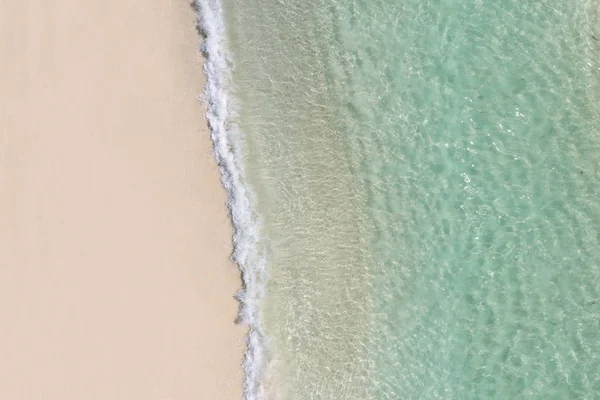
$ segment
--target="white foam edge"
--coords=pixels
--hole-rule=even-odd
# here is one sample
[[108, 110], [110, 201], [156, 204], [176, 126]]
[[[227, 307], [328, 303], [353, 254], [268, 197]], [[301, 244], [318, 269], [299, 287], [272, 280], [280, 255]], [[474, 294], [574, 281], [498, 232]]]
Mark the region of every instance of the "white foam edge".
[[222, 182], [228, 194], [228, 209], [234, 226], [233, 247], [233, 260], [240, 268], [244, 288], [236, 295], [241, 304], [238, 322], [247, 325], [249, 329], [246, 339], [247, 347], [244, 359], [244, 399], [249, 400], [262, 400], [266, 398], [261, 382], [266, 363], [265, 356], [266, 339], [260, 324], [260, 307], [265, 294], [265, 287], [267, 275], [266, 262], [258, 247], [261, 222], [253, 206], [254, 194], [246, 183], [241, 148], [243, 144], [243, 136], [239, 128], [231, 123], [232, 111], [237, 105], [233, 96], [231, 72], [232, 59], [227, 46], [226, 33], [222, 3], [218, 0], [194, 0], [198, 13], [198, 25], [205, 37], [201, 48], [206, 57], [204, 68], [206, 76], [205, 97], [207, 104], [207, 118], [210, 126], [213, 145], [213, 152], [220, 168]]

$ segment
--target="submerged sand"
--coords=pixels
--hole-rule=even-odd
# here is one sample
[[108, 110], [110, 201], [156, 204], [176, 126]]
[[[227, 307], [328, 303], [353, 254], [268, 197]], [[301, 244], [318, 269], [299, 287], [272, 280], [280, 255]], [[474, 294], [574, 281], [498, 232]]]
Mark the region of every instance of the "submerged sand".
[[195, 97], [203, 91], [202, 59], [197, 50], [194, 13], [188, 0], [37, 1], [3, 0], [0, 9], [0, 253], [0, 399], [78, 399], [177, 400], [242, 399], [243, 328], [234, 324], [238, 305], [233, 296], [240, 283], [238, 269], [228, 261], [231, 250], [231, 228], [226, 212], [226, 194], [221, 187], [202, 106]]

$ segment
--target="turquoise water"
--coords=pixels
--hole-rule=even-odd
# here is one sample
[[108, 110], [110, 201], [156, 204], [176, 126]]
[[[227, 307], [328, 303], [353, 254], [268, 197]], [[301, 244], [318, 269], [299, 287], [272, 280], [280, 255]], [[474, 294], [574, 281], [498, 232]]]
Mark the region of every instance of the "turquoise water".
[[[253, 258], [237, 257], [246, 278], [246, 320], [252, 327], [247, 365], [247, 399], [600, 399], [600, 86], [600, 5], [588, 0], [526, 1], [252, 0], [223, 0], [224, 32], [204, 28], [209, 37], [222, 32], [229, 57], [226, 91], [233, 97], [226, 127], [243, 172], [237, 185], [245, 185], [256, 231], [248, 245]], [[237, 221], [238, 236], [245, 228]]]

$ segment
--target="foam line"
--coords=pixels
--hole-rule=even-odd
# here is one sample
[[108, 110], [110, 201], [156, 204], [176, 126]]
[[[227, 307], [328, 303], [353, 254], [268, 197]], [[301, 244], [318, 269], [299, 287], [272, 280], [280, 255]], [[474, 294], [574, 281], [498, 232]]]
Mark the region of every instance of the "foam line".
[[253, 206], [254, 195], [247, 182], [242, 161], [243, 135], [239, 127], [232, 123], [231, 117], [235, 115], [234, 111], [239, 105], [235, 102], [231, 74], [232, 58], [228, 49], [222, 3], [218, 0], [195, 0], [198, 11], [198, 23], [205, 36], [202, 50], [206, 57], [205, 70], [207, 81], [205, 89], [205, 97], [208, 103], [207, 117], [211, 130], [214, 154], [220, 167], [222, 182], [228, 193], [228, 209], [234, 225], [233, 250], [233, 261], [237, 263], [242, 273], [243, 289], [238, 295], [241, 305], [238, 321], [249, 326], [249, 332], [247, 338], [247, 348], [244, 361], [244, 396], [246, 400], [262, 400], [266, 398], [261, 382], [262, 375], [265, 367], [265, 336], [260, 325], [260, 306], [264, 297], [267, 277], [266, 262], [259, 249], [259, 236], [261, 221]]

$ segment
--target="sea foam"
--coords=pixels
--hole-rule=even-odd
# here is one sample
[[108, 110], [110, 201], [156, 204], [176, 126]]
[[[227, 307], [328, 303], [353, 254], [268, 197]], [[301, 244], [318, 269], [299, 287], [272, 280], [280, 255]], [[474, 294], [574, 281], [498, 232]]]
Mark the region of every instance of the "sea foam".
[[220, 167], [222, 182], [228, 193], [228, 209], [234, 225], [233, 248], [233, 261], [237, 263], [242, 273], [243, 289], [237, 296], [241, 304], [238, 322], [249, 326], [244, 364], [244, 395], [246, 400], [257, 400], [266, 398], [261, 383], [261, 377], [265, 364], [265, 336], [260, 325], [260, 305], [264, 297], [267, 274], [266, 263], [259, 249], [259, 236], [261, 221], [253, 206], [254, 194], [247, 184], [242, 158], [243, 135], [240, 128], [231, 120], [238, 106], [233, 95], [231, 71], [233, 63], [227, 44], [222, 3], [218, 0], [195, 0], [198, 13], [198, 25], [206, 37], [201, 49], [207, 58], [204, 67], [206, 75], [205, 99], [208, 104], [207, 118], [210, 126], [214, 154]]

